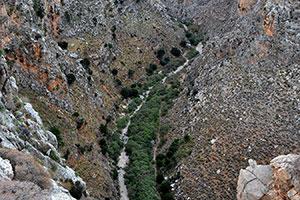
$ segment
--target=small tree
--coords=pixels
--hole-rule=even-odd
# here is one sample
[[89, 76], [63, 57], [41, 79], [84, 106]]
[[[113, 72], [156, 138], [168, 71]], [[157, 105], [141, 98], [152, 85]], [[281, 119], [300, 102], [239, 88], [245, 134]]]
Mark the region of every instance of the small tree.
[[74, 74], [68, 74], [66, 75], [67, 79], [67, 83], [70, 85], [75, 82], [76, 78]]
[[165, 55], [165, 50], [163, 49], [159, 49], [156, 53], [157, 58], [160, 59]]
[[112, 73], [115, 77], [118, 73], [118, 70], [117, 69], [113, 69], [112, 72]]
[[131, 78], [132, 78], [135, 72], [134, 70], [130, 69], [128, 71], [128, 77]]
[[176, 57], [179, 57], [181, 55], [181, 51], [177, 48], [175, 47], [173, 47], [170, 52], [172, 52], [170, 53]]

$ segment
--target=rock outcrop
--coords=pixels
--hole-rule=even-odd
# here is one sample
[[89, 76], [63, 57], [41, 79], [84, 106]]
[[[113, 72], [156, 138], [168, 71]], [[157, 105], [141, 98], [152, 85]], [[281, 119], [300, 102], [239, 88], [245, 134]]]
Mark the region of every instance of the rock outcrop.
[[255, 161], [249, 160], [250, 166], [245, 169], [241, 169], [240, 172], [237, 188], [237, 199], [240, 200], [300, 200], [300, 183], [299, 185], [300, 176], [300, 155], [290, 154], [288, 155], [283, 155], [277, 157], [271, 161], [270, 165], [257, 165]]
[[[0, 100], [1, 104], [0, 117], [0, 199], [66, 199], [73, 200], [72, 195], [78, 197], [78, 193], [72, 193], [72, 188], [80, 188], [80, 195], [85, 194], [86, 184], [80, 177], [76, 176], [74, 171], [68, 167], [64, 166], [65, 161], [60, 155], [58, 151], [58, 144], [56, 136], [52, 133], [44, 129], [42, 121], [38, 113], [33, 108], [31, 104], [22, 100], [18, 96], [18, 89], [15, 78], [11, 76], [5, 82], [2, 90], [4, 95], [0, 91]], [[66, 187], [62, 187], [64, 184], [71, 185], [71, 188]]]

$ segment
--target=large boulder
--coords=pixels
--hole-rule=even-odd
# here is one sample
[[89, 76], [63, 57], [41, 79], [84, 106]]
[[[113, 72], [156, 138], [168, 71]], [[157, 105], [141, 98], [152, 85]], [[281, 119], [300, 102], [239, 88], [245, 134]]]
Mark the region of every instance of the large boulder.
[[238, 181], [237, 194], [238, 192], [237, 197], [238, 199], [249, 200], [257, 200], [264, 196], [268, 191], [268, 186], [271, 181], [273, 176], [273, 172], [270, 166], [268, 165], [257, 165], [256, 161], [252, 160], [249, 160], [249, 162], [250, 166], [245, 169], [241, 169]]
[[245, 169], [241, 169], [240, 172], [237, 189], [237, 199], [241, 200], [299, 200], [300, 198], [300, 155], [288, 154], [290, 155], [283, 155], [277, 157], [271, 161], [270, 165], [257, 165], [255, 161], [251, 160], [249, 162], [250, 166]]

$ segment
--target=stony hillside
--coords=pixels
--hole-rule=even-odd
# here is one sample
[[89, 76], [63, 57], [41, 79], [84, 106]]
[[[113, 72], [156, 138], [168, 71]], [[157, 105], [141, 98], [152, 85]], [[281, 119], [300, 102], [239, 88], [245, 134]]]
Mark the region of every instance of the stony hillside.
[[239, 168], [246, 166], [248, 158], [254, 158], [261, 163], [266, 163], [278, 155], [299, 152], [298, 144], [300, 123], [299, 119], [300, 113], [299, 107], [300, 71], [299, 60], [300, 62], [299, 3], [295, 1], [277, 1], [261, 0], [259, 1], [238, 1], [236, 7], [236, 12], [239, 17], [231, 31], [211, 38], [204, 46], [202, 55], [196, 59], [182, 76], [185, 86], [185, 90], [179, 99], [174, 102], [175, 106], [166, 119], [172, 126], [166, 137], [170, 143], [176, 138], [182, 138], [187, 134], [191, 135], [195, 145], [189, 148], [190, 155], [179, 163], [174, 171], [179, 173], [178, 179], [174, 183], [174, 192], [177, 199], [236, 199], [236, 186]]

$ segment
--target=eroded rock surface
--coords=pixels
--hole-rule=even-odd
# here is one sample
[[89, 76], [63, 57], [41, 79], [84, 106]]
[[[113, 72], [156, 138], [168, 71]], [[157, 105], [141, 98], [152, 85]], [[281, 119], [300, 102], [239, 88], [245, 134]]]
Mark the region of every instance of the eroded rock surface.
[[299, 178], [300, 170], [300, 156], [293, 154], [289, 154], [276, 157], [270, 163], [270, 165], [251, 165], [245, 169], [241, 169], [237, 189], [237, 199], [240, 200], [296, 200], [300, 198]]

